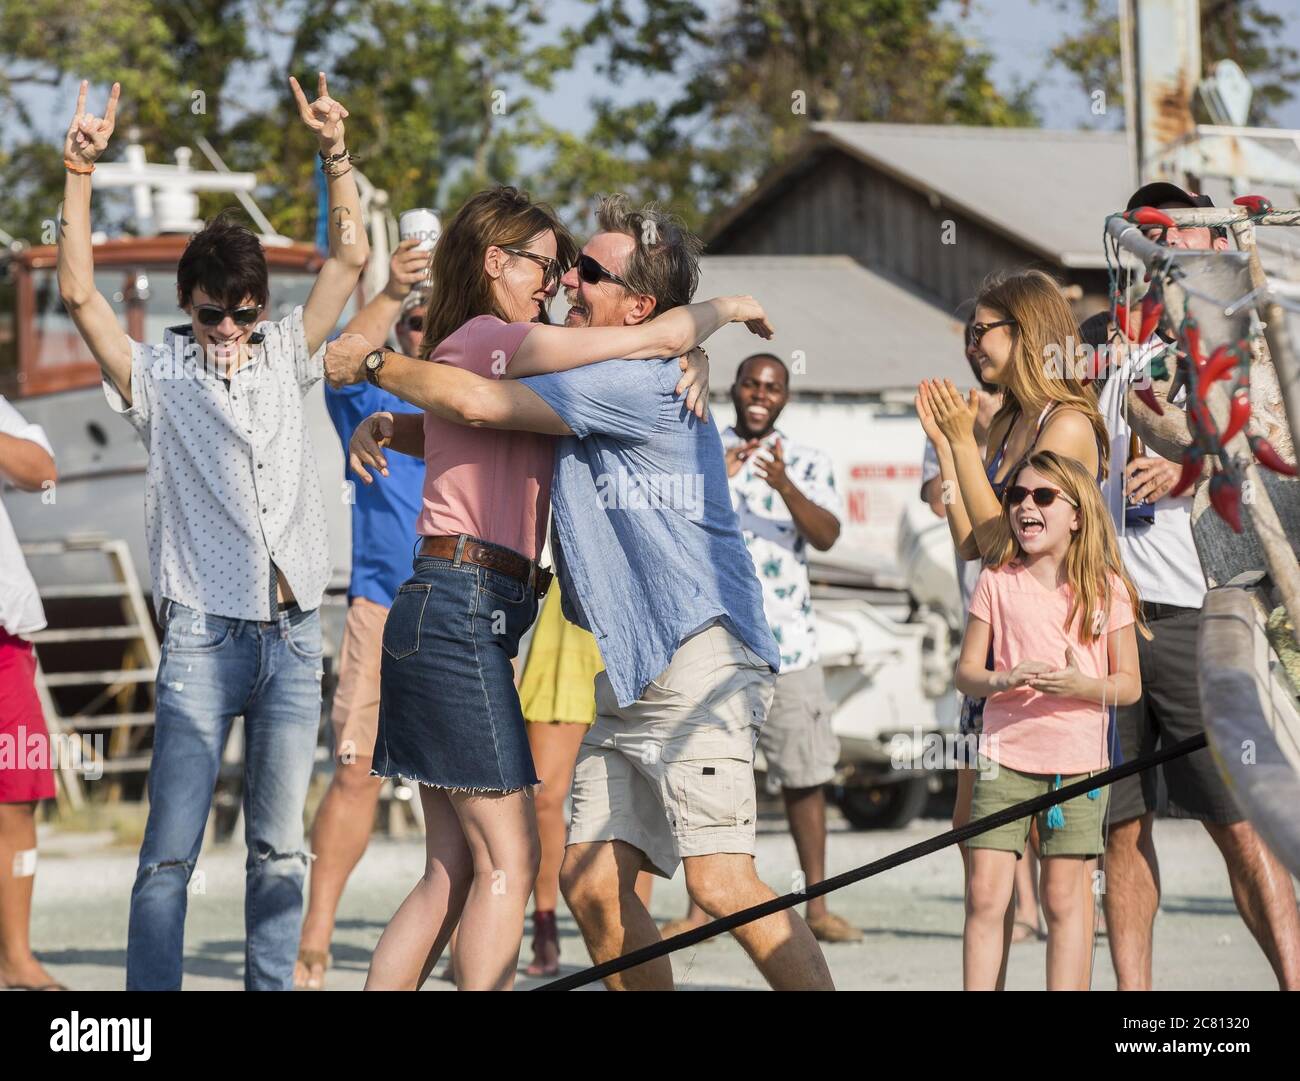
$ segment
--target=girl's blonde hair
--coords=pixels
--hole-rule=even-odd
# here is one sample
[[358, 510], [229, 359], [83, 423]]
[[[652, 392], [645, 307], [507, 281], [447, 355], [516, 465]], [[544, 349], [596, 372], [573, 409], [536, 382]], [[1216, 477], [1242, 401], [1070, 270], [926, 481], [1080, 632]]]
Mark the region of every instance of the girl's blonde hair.
[[1077, 377], [1074, 352], [1079, 341], [1078, 326], [1069, 305], [1057, 282], [1043, 271], [1032, 269], [992, 276], [985, 281], [976, 299], [976, 307], [985, 307], [1016, 322], [1011, 328], [1012, 352], [1004, 402], [990, 423], [990, 430], [1005, 422], [1007, 431], [1020, 413], [1038, 414], [1052, 402], [1078, 410], [1087, 418], [1097, 436], [1100, 469], [1103, 479], [1109, 473], [1109, 433], [1098, 406], [1095, 390]]
[[[1016, 464], [1008, 475], [1001, 514], [997, 524], [997, 535], [985, 564], [993, 568], [1000, 568], [1024, 555], [1010, 524], [1010, 509], [1006, 494], [1026, 468], [1030, 467], [1048, 479], [1078, 506], [1079, 528], [1072, 536], [1065, 561], [1067, 580], [1071, 588], [1071, 601], [1063, 629], [1068, 634], [1078, 618], [1080, 642], [1091, 642], [1105, 635], [1110, 618], [1110, 575], [1117, 575], [1126, 589], [1133, 607], [1138, 632], [1149, 640], [1152, 636], [1142, 617], [1138, 592], [1123, 566], [1113, 525], [1095, 480], [1079, 462], [1049, 450], [1033, 452]], [[1084, 613], [1094, 613], [1094, 622], [1085, 618]]]

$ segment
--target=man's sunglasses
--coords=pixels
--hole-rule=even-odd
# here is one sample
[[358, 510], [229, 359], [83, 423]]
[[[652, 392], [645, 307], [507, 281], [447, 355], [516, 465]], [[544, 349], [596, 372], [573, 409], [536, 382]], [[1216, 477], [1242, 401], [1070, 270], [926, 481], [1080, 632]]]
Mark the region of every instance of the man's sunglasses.
[[968, 347], [978, 348], [984, 335], [990, 330], [998, 327], [1018, 325], [1015, 319], [1005, 319], [989, 323], [970, 323], [966, 329], [966, 342]]
[[1039, 487], [1032, 489], [1017, 484], [1006, 488], [1005, 497], [1008, 507], [1019, 506], [1027, 496], [1031, 495], [1035, 504], [1042, 509], [1051, 506], [1059, 496], [1064, 501], [1077, 508], [1078, 504], [1073, 501], [1060, 490], [1048, 487]]
[[513, 255], [526, 258], [543, 267], [544, 271], [543, 287], [548, 289], [553, 284], [557, 285], [565, 270], [557, 260], [522, 248], [500, 246], [501, 250]]
[[424, 324], [424, 316], [417, 314], [413, 314], [406, 317], [402, 322], [402, 327], [409, 332], [417, 333], [422, 332]]
[[194, 306], [193, 310], [202, 326], [213, 327], [219, 325], [228, 314], [238, 327], [247, 327], [256, 323], [262, 312], [262, 306], [251, 306], [228, 309], [215, 305], [202, 304]]
[[605, 279], [630, 290], [629, 284], [622, 278], [610, 272], [595, 259], [585, 254], [579, 254], [576, 265], [580, 277], [583, 282], [594, 285]]

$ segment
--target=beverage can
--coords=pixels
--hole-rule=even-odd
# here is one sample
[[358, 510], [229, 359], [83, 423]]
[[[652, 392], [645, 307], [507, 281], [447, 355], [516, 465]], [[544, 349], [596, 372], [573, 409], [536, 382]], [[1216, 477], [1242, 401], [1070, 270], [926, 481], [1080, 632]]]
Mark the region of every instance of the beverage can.
[[401, 213], [399, 220], [399, 234], [401, 241], [414, 237], [420, 239], [414, 250], [429, 251], [433, 249], [441, 231], [441, 224], [437, 212], [430, 208], [414, 208]]

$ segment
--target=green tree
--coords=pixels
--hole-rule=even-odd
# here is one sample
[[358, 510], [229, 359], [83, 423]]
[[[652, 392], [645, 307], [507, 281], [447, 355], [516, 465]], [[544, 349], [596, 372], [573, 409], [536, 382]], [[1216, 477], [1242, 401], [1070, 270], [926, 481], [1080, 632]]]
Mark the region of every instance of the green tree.
[[680, 78], [680, 91], [665, 101], [648, 98], [618, 106], [607, 97], [597, 102], [593, 128], [582, 138], [547, 129], [536, 137], [556, 150], [547, 168], [559, 198], [574, 209], [590, 191], [618, 187], [645, 198], [670, 198], [696, 226], [739, 194], [760, 174], [789, 153], [819, 120], [942, 124], [1027, 125], [1037, 121], [1031, 103], [1032, 87], [1020, 86], [1008, 95], [995, 88], [988, 73], [993, 59], [940, 17], [940, 0], [737, 0], [714, 25], [699, 5], [681, 2], [649, 6], [639, 17], [626, 0], [589, 0], [595, 12], [576, 38], [599, 41], [608, 51], [598, 70], [612, 81], [650, 74]]
[[[258, 173], [258, 201], [278, 230], [299, 240], [312, 237], [316, 221], [315, 144], [309, 132], [294, 120], [286, 78], [291, 71], [311, 90], [317, 69], [329, 73], [331, 91], [349, 107], [348, 141], [368, 179], [389, 193], [395, 209], [424, 204], [454, 209], [467, 193], [488, 183], [517, 180], [519, 149], [537, 123], [531, 94], [550, 87], [553, 74], [573, 61], [569, 46], [539, 44], [545, 8], [530, 0], [176, 0], [142, 8], [138, 0], [83, 0], [79, 7], [36, 12], [4, 0], [0, 7], [0, 109], [5, 148], [0, 157], [7, 183], [0, 193], [0, 225], [17, 236], [38, 241], [44, 222], [53, 218], [64, 183], [58, 147], [75, 98], [68, 93], [65, 111], [58, 93], [87, 77], [101, 103], [112, 80], [123, 84], [114, 159], [131, 131], [136, 131], [151, 161], [170, 161], [174, 149], [208, 138], [231, 168]], [[58, 115], [33, 115], [32, 97], [52, 98]], [[204, 216], [231, 202], [228, 195], [201, 198]], [[206, 165], [196, 146], [196, 165]]]
[[[1273, 121], [1275, 109], [1295, 97], [1294, 83], [1300, 76], [1300, 54], [1280, 39], [1286, 20], [1259, 0], [1200, 0], [1201, 63], [1207, 72], [1217, 60], [1232, 59], [1250, 76], [1254, 91], [1249, 119], [1251, 125], [1266, 125]], [[1114, 3], [1107, 0], [1055, 0], [1054, 5], [1078, 29], [1054, 45], [1050, 56], [1073, 74], [1087, 92], [1103, 88], [1109, 105], [1124, 106], [1120, 57], [1119, 23]], [[1112, 113], [1118, 125], [1123, 122], [1119, 107]]]
[[[567, 49], [536, 44], [544, 8], [524, 0], [466, 3], [453, 0], [312, 0], [294, 6], [296, 26], [289, 52], [289, 67], [301, 78], [320, 69], [329, 73], [331, 90], [349, 109], [347, 140], [368, 180], [389, 192], [394, 209], [425, 205], [454, 210], [467, 194], [487, 184], [518, 180], [518, 150], [537, 121], [532, 93], [550, 88], [553, 75], [572, 61]], [[309, 235], [315, 215], [314, 180], [309, 164], [315, 151], [309, 133], [285, 122], [280, 111], [268, 110], [248, 117], [227, 134], [233, 164], [257, 171], [267, 184], [266, 205], [275, 222], [293, 236]], [[276, 94], [284, 76], [276, 72], [269, 90]]]

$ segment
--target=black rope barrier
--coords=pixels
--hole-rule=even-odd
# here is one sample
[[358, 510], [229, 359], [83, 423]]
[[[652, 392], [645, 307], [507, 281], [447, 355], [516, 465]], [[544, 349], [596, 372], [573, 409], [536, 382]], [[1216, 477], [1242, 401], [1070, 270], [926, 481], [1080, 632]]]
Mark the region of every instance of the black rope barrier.
[[1161, 750], [1018, 804], [815, 884], [801, 891], [788, 894], [715, 920], [707, 924], [534, 988], [538, 991], [562, 991], [580, 987], [703, 941], [747, 923], [782, 911], [940, 850], [1095, 789], [1108, 786], [1121, 779], [1206, 747], [1207, 737], [1202, 733]]

